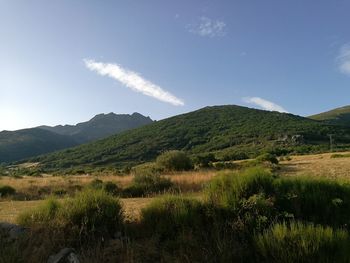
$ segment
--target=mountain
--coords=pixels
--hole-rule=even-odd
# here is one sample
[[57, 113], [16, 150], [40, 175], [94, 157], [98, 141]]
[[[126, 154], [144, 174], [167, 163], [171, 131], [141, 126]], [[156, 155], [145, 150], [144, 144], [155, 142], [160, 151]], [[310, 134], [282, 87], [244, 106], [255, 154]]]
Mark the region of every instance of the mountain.
[[0, 163], [5, 162], [11, 162], [38, 155], [74, 146], [79, 144], [73, 139], [69, 136], [61, 135], [48, 131], [36, 128], [29, 129], [25, 129], [14, 131], [4, 131], [0, 132]]
[[154, 122], [149, 118], [138, 113], [128, 114], [119, 114], [110, 113], [108, 114], [101, 114], [97, 115], [87, 122], [83, 122], [76, 125], [59, 125], [54, 127], [46, 126], [41, 126], [34, 128], [12, 131], [4, 131], [0, 132], [0, 163], [5, 162], [11, 162], [67, 148], [91, 141], [103, 138], [128, 130]]
[[85, 166], [110, 165], [118, 167], [140, 163], [153, 160], [162, 152], [166, 150], [177, 149], [186, 151], [191, 154], [199, 154], [212, 152], [220, 156], [245, 152], [250, 155], [255, 155], [261, 151], [270, 147], [280, 147], [298, 149], [304, 151], [328, 149], [328, 134], [332, 133], [339, 145], [350, 144], [350, 129], [325, 124], [306, 118], [290, 114], [252, 109], [233, 105], [208, 107], [195, 111], [155, 122], [146, 126], [135, 129], [97, 141], [37, 158], [32, 161], [39, 161], [44, 168], [53, 169], [69, 168], [75, 166]]
[[346, 126], [350, 126], [350, 105], [334, 109], [329, 111], [314, 115], [308, 117], [315, 120], [323, 121], [327, 123], [332, 124]]
[[83, 143], [107, 137], [111, 135], [116, 134], [121, 132], [139, 127], [153, 122], [149, 117], [146, 117], [138, 113], [128, 114], [120, 114], [110, 113], [108, 114], [101, 114], [97, 115], [90, 120], [86, 122], [79, 123], [76, 125], [60, 125], [52, 127], [50, 126], [39, 126], [38, 128], [54, 132], [58, 134], [72, 136], [73, 139], [81, 143]]

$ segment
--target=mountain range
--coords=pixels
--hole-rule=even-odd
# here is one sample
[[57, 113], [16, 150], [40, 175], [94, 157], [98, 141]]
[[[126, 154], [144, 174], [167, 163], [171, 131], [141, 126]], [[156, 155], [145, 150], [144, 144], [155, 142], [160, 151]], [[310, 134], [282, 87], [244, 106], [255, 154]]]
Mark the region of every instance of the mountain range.
[[291, 114], [259, 110], [234, 105], [206, 107], [199, 110], [158, 121], [145, 126], [134, 129], [96, 141], [65, 150], [35, 158], [30, 161], [40, 162], [43, 167], [49, 169], [59, 169], [80, 166], [104, 166], [125, 167], [153, 160], [163, 151], [176, 149], [185, 151], [192, 155], [210, 153], [214, 153], [218, 159], [229, 159], [242, 154], [252, 157], [268, 149], [282, 148], [286, 151], [304, 153], [312, 151], [324, 151], [329, 150], [329, 134], [333, 134], [333, 138], [339, 147], [345, 147], [350, 146], [350, 128], [330, 124]]
[[152, 123], [151, 119], [138, 113], [128, 114], [120, 114], [111, 113], [107, 114], [101, 114], [97, 115], [90, 120], [86, 122], [79, 123], [75, 125], [42, 126], [14, 131], [4, 131], [0, 132], [0, 163], [5, 162], [11, 162], [67, 148], [99, 139], [144, 125]]

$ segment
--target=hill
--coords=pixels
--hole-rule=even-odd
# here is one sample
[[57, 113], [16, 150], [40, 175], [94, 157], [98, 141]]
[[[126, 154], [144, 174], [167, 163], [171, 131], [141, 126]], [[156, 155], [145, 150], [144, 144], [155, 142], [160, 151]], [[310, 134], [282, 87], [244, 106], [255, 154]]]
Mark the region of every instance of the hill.
[[108, 114], [101, 114], [97, 115], [90, 120], [86, 122], [79, 123], [76, 125], [60, 125], [52, 127], [50, 126], [39, 126], [38, 128], [54, 132], [58, 134], [72, 136], [74, 140], [83, 143], [107, 137], [111, 135], [142, 126], [150, 123], [153, 121], [148, 117], [146, 117], [138, 113], [128, 114], [120, 114], [110, 113]]
[[36, 128], [29, 129], [25, 129], [14, 131], [4, 131], [0, 132], [0, 163], [5, 162], [10, 162], [54, 151], [74, 146], [78, 144], [74, 139], [68, 136], [58, 134], [48, 131]]
[[111, 135], [115, 134], [151, 123], [151, 119], [138, 113], [128, 114], [118, 114], [110, 113], [108, 114], [101, 114], [97, 115], [87, 122], [78, 123], [77, 125], [60, 125], [52, 127], [48, 126], [40, 126], [35, 128], [25, 129], [14, 131], [4, 131], [0, 132], [0, 163], [5, 162], [12, 162], [16, 161], [67, 148], [91, 141], [107, 137]]
[[350, 126], [350, 105], [334, 109], [329, 111], [314, 115], [308, 117], [315, 120], [323, 121], [327, 123], [332, 124], [346, 126]]
[[41, 162], [42, 167], [54, 169], [69, 168], [69, 167], [90, 165], [94, 166], [101, 165], [110, 165], [118, 167], [140, 163], [152, 160], [163, 151], [174, 149], [184, 150], [191, 154], [199, 154], [211, 152], [215, 153], [218, 158], [234, 158], [235, 155], [243, 153], [251, 156], [269, 148], [284, 148], [290, 151], [302, 151], [325, 150], [329, 148], [327, 134], [332, 133], [339, 145], [350, 143], [349, 129], [325, 124], [295, 115], [283, 113], [265, 111], [230, 105], [209, 107], [163, 120], [126, 132], [97, 141], [37, 158], [32, 160]]

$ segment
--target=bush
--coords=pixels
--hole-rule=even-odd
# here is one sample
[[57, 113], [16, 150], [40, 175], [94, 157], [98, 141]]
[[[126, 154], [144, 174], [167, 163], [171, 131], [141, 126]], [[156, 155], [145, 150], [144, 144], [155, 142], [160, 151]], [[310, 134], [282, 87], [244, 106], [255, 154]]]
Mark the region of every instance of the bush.
[[103, 183], [103, 190], [108, 193], [112, 195], [118, 195], [121, 191], [121, 190], [118, 186], [118, 185], [110, 181]]
[[206, 168], [211, 166], [210, 165], [211, 163], [216, 161], [214, 154], [210, 153], [208, 154], [204, 154], [195, 156], [194, 160], [194, 164], [198, 166], [198, 167], [202, 167]]
[[68, 199], [61, 204], [57, 201], [53, 199], [48, 200], [41, 206], [37, 208], [19, 215], [17, 221], [20, 225], [29, 226], [38, 226], [36, 225], [50, 226], [54, 228], [60, 227], [63, 229], [69, 229], [70, 234], [81, 238], [83, 237], [87, 240], [94, 237], [96, 235], [112, 235], [121, 228], [123, 218], [121, 205], [118, 199], [116, 199], [101, 190], [86, 189], [75, 196], [74, 198]]
[[329, 227], [316, 226], [312, 224], [292, 223], [289, 225], [283, 223], [275, 225], [270, 229], [255, 237], [258, 256], [258, 262], [294, 263], [295, 262], [305, 263], [340, 262], [350, 262], [350, 253], [348, 249], [349, 245], [350, 245], [348, 233], [343, 230], [334, 230]]
[[248, 169], [243, 172], [235, 172], [225, 173], [218, 177], [213, 179], [208, 185], [206, 191], [208, 197], [211, 203], [233, 210], [236, 210], [240, 205], [241, 199], [247, 199], [252, 196], [256, 194], [263, 193], [269, 196], [273, 191], [273, 175], [268, 170], [257, 167]]
[[167, 171], [180, 171], [189, 170], [193, 168], [191, 160], [185, 153], [181, 151], [173, 150], [174, 151], [169, 151], [165, 152], [158, 156], [156, 161], [157, 165]]
[[175, 196], [166, 196], [153, 201], [148, 207], [142, 210], [142, 223], [154, 234], [159, 235], [161, 239], [169, 239], [173, 238], [178, 234], [195, 227], [199, 227], [203, 224], [200, 222], [203, 218], [201, 215], [202, 206], [200, 202], [194, 199], [186, 198]]
[[152, 175], [153, 174], [148, 174], [146, 175], [135, 175], [133, 179], [132, 184], [128, 187], [124, 189], [123, 194], [126, 196], [138, 197], [152, 194], [162, 192], [166, 190], [167, 190], [173, 186], [173, 184], [170, 179], [159, 176], [161, 175], [156, 174]]
[[47, 200], [37, 208], [30, 211], [24, 212], [19, 215], [17, 219], [17, 221], [20, 225], [29, 226], [40, 225], [47, 226], [57, 219], [59, 209], [61, 209], [61, 204], [55, 199], [51, 198]]
[[91, 181], [88, 185], [89, 188], [96, 189], [102, 189], [103, 185], [103, 181], [99, 179], [95, 179]]
[[317, 178], [297, 177], [295, 178], [281, 178], [274, 181], [274, 188], [276, 203], [276, 207], [282, 212], [286, 212], [294, 216], [294, 218], [325, 225], [330, 225], [336, 227], [350, 227], [350, 184], [335, 180]]
[[13, 187], [6, 185], [2, 185], [4, 186], [0, 186], [0, 197], [5, 197], [10, 195], [14, 195], [16, 192], [16, 191]]
[[269, 153], [265, 153], [261, 155], [256, 158], [257, 161], [260, 162], [268, 162], [272, 164], [278, 164], [279, 162], [277, 158], [276, 159], [276, 155]]
[[329, 157], [332, 158], [346, 158], [350, 157], [350, 154], [341, 154], [337, 153], [339, 154], [333, 154]]

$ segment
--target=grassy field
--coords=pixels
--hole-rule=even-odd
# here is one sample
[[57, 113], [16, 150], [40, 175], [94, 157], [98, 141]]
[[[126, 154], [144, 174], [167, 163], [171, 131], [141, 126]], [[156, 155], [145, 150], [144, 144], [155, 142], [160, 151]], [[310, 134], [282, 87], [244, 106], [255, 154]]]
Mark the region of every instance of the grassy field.
[[[284, 176], [308, 175], [311, 176], [322, 176], [332, 178], [337, 178], [350, 179], [350, 158], [331, 158], [332, 153], [324, 154], [291, 156], [291, 160], [287, 161], [281, 161], [279, 173]], [[117, 176], [104, 176], [98, 177], [94, 176], [82, 175], [80, 176], [64, 176], [55, 177], [51, 176], [37, 177], [25, 177], [19, 179], [4, 177], [0, 180], [0, 184], [5, 185], [9, 185], [13, 187], [18, 191], [33, 191], [33, 189], [49, 187], [54, 189], [65, 188], [70, 185], [77, 185], [84, 186], [88, 184], [92, 181], [97, 178], [103, 181], [112, 181], [123, 187], [129, 185], [132, 180], [133, 175]], [[183, 172], [164, 175], [179, 185], [184, 194], [190, 192], [195, 194], [199, 192], [203, 184], [207, 182], [214, 177], [217, 172], [209, 170], [207, 171], [199, 171]], [[0, 202], [0, 221], [14, 222], [17, 215], [23, 211], [38, 206], [43, 200], [20, 201], [4, 200]], [[149, 197], [146, 198], [121, 198], [126, 217], [130, 220], [138, 220], [141, 209], [147, 206], [153, 198]]]

